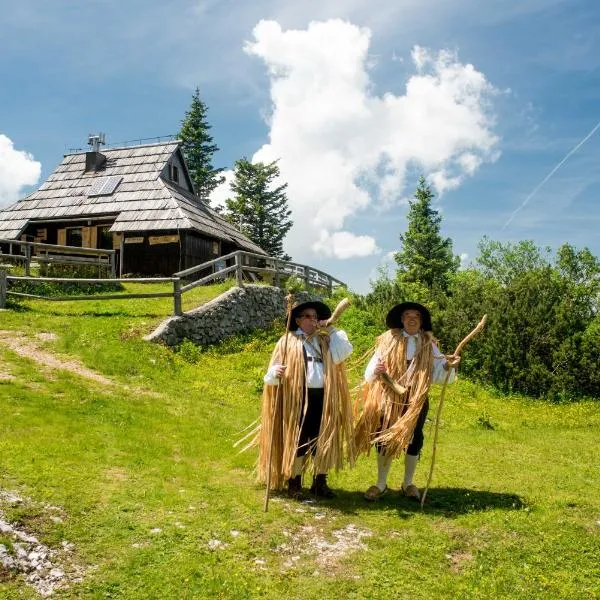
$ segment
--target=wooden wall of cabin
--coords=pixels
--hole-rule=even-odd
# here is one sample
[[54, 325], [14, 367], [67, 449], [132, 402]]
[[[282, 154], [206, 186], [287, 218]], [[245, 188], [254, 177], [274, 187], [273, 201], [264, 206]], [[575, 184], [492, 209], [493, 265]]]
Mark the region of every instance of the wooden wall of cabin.
[[[75, 222], [69, 223], [45, 223], [29, 225], [23, 235], [21, 235], [21, 239], [25, 241], [33, 241], [43, 243], [62, 245], [72, 245], [91, 248], [114, 249], [114, 245], [112, 241], [112, 234], [107, 235], [108, 230], [113, 222], [99, 223], [95, 223], [89, 226], [87, 220], [80, 223]], [[70, 236], [71, 232], [77, 232], [77, 242], [74, 243]]]
[[[123, 274], [132, 273], [143, 275], [156, 275], [169, 276], [176, 272], [205, 262], [234, 251], [238, 248], [230, 243], [207, 237], [192, 231], [172, 231], [141, 232], [137, 236], [133, 231], [125, 234]], [[50, 244], [67, 245], [74, 230], [80, 230], [76, 236], [82, 247], [113, 249], [117, 251], [117, 265], [120, 260], [120, 250], [121, 234], [112, 234], [108, 232], [112, 222], [89, 225], [85, 222], [36, 224], [30, 225], [20, 238]], [[196, 274], [194, 278], [200, 278], [213, 272], [215, 268], [211, 267], [201, 273]], [[233, 264], [230, 259], [226, 266]]]
[[[186, 269], [214, 259], [222, 254], [220, 241], [212, 238], [205, 237], [195, 232], [189, 231], [182, 232], [183, 244], [182, 269]], [[193, 279], [198, 279], [207, 275], [215, 271], [213, 266], [194, 275]]]
[[131, 233], [125, 233], [123, 248], [123, 274], [136, 274], [150, 276], [170, 276], [180, 269], [180, 238], [176, 231], [157, 231], [155, 232], [142, 232], [138, 235]]

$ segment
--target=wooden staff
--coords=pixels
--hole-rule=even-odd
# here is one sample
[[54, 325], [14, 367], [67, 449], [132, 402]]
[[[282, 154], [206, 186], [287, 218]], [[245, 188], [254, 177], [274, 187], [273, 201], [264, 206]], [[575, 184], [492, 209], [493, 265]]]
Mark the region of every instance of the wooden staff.
[[[439, 403], [436, 415], [433, 446], [431, 463], [427, 482], [421, 498], [421, 510], [423, 508], [426, 497], [432, 478], [435, 461], [439, 429], [440, 418], [446, 390], [451, 371], [451, 369], [448, 369], [444, 380]], [[457, 346], [452, 356], [459, 356], [466, 344], [482, 331], [487, 320], [487, 315], [484, 315], [478, 324]]]
[[[283, 382], [281, 376], [276, 395], [271, 434], [268, 455], [268, 464], [266, 488], [264, 503], [264, 512], [268, 512], [268, 508], [270, 493], [271, 474], [272, 464], [272, 454], [274, 442], [277, 413], [280, 409], [283, 390]], [[286, 322], [286, 329], [282, 361], [285, 366], [287, 357], [287, 348], [294, 296], [292, 292], [289, 292], [286, 298], [287, 317]]]

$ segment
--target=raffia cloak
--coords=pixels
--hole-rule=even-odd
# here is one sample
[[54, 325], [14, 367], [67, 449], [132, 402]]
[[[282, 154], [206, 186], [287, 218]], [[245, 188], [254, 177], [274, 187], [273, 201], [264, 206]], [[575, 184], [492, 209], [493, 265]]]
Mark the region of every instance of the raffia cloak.
[[409, 369], [406, 357], [407, 338], [400, 329], [390, 329], [377, 338], [376, 350], [384, 363], [390, 377], [408, 390], [402, 395], [397, 394], [378, 377], [364, 384], [362, 389], [363, 401], [362, 412], [357, 404], [357, 413], [360, 412], [355, 429], [354, 438], [357, 455], [369, 452], [373, 442], [385, 446], [385, 454], [396, 457], [403, 453], [412, 440], [418, 418], [427, 398], [433, 371], [433, 335], [429, 332], [422, 332], [418, 335], [415, 355]]
[[[279, 385], [264, 385], [261, 422], [253, 444], [259, 447], [257, 471], [257, 480], [265, 485], [267, 480], [269, 448], [274, 433], [273, 441], [270, 484], [272, 489], [281, 489], [286, 481], [291, 478], [299, 443], [300, 430], [306, 410], [305, 393], [306, 364], [304, 359], [302, 339], [294, 332], [289, 332], [278, 341], [272, 354], [269, 366], [283, 363], [285, 341], [287, 336], [286, 374]], [[344, 362], [335, 365], [330, 355], [328, 337], [318, 335], [324, 370], [324, 403], [319, 436], [316, 445], [316, 452], [313, 458], [315, 473], [326, 473], [332, 468], [339, 471], [347, 461], [351, 466], [355, 459], [353, 439], [353, 411]]]

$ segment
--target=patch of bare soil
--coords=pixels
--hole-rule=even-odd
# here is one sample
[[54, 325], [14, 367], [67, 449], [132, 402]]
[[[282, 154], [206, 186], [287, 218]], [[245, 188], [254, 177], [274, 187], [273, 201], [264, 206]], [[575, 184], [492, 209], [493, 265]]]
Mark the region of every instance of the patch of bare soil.
[[14, 375], [13, 375], [7, 371], [1, 368], [0, 369], [0, 382], [7, 381], [11, 381], [16, 379]]
[[292, 532], [284, 530], [286, 541], [278, 546], [274, 551], [284, 559], [281, 567], [285, 570], [293, 568], [303, 558], [310, 558], [314, 559], [319, 568], [331, 573], [343, 558], [349, 554], [365, 548], [363, 538], [372, 536], [372, 532], [367, 529], [361, 529], [352, 523], [341, 529], [333, 530], [330, 536], [325, 536], [322, 529], [312, 526], [303, 526]]
[[[164, 395], [153, 391], [122, 385], [86, 367], [75, 359], [60, 357], [43, 348], [33, 339], [26, 336], [23, 332], [0, 330], [0, 345], [3, 345], [19, 355], [34, 361], [47, 371], [58, 370], [65, 370], [103, 385], [117, 387], [132, 393], [146, 395], [154, 397], [163, 397]], [[54, 341], [58, 337], [52, 333], [39, 333], [35, 337], [43, 341]], [[16, 378], [6, 373], [7, 378], [11, 380]], [[0, 383], [3, 379], [3, 371], [0, 371]]]
[[474, 560], [474, 556], [469, 551], [461, 550], [456, 550], [446, 555], [447, 560], [448, 558], [450, 568], [453, 572], [458, 573], [462, 572], [468, 564]]
[[[87, 368], [77, 361], [72, 359], [61, 358], [40, 347], [34, 340], [25, 336], [22, 332], [14, 331], [0, 331], [0, 344], [7, 347], [18, 355], [35, 361], [44, 367], [52, 370], [57, 369], [67, 370], [80, 376], [97, 382], [106, 385], [113, 385], [112, 381], [90, 369]], [[56, 339], [52, 337], [40, 338], [48, 340]], [[43, 335], [50, 336], [54, 334], [39, 334], [38, 337]]]
[[32, 531], [22, 523], [14, 523], [6, 520], [3, 510], [9, 507], [17, 507], [23, 510], [33, 510], [39, 520], [44, 513], [49, 520], [63, 519], [55, 513], [63, 513], [59, 508], [34, 502], [30, 499], [21, 497], [16, 493], [0, 490], [0, 536], [4, 543], [0, 543], [0, 581], [7, 581], [22, 577], [26, 584], [34, 588], [41, 597], [50, 597], [55, 591], [68, 588], [70, 584], [81, 581], [85, 572], [84, 568], [76, 563], [74, 557], [74, 545], [66, 540], [62, 541], [59, 547], [52, 548], [39, 541]]

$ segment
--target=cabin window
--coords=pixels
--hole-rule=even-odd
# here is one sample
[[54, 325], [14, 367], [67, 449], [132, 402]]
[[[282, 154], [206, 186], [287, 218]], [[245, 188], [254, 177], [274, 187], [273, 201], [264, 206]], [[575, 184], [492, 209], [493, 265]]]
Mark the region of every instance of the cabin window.
[[218, 256], [219, 254], [219, 242], [214, 242], [213, 240], [212, 245], [212, 254]]
[[113, 236], [110, 232], [110, 226], [98, 226], [98, 248], [102, 249], [113, 250]]
[[177, 166], [170, 164], [169, 165], [169, 176], [170, 180], [177, 183], [179, 180], [179, 170]]
[[78, 247], [82, 247], [83, 236], [82, 235], [82, 228], [78, 227], [73, 228], [66, 228], [66, 245]]

